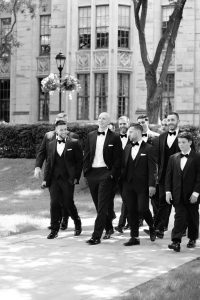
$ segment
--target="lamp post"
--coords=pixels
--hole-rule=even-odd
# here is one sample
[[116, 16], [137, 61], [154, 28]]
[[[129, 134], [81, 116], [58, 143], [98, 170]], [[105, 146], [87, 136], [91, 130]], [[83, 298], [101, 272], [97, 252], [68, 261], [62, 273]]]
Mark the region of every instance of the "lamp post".
[[[65, 63], [66, 59], [65, 55], [61, 52], [59, 52], [56, 56], [55, 58], [56, 60], [57, 67], [59, 71], [59, 79], [61, 85], [62, 73]], [[59, 112], [61, 112], [61, 99], [62, 95], [61, 92], [61, 88], [60, 86], [59, 93]]]

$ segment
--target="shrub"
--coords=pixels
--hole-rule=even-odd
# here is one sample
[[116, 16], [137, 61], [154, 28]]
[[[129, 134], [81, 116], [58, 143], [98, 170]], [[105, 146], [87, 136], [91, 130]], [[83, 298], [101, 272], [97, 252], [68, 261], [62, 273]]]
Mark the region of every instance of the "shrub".
[[[19, 125], [12, 125], [0, 124], [0, 158], [35, 158], [38, 149], [46, 132], [54, 130], [54, 125], [48, 124]], [[80, 143], [84, 149], [84, 143], [88, 133], [98, 127], [95, 125], [89, 125], [81, 126], [78, 124], [69, 124], [68, 127], [69, 131], [79, 134]]]

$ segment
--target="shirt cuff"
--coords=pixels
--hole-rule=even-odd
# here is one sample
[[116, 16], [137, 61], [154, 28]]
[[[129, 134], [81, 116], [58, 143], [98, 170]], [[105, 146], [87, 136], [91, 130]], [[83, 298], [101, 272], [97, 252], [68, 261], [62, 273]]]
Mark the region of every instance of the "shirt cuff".
[[192, 195], [196, 197], [200, 196], [199, 195], [199, 193], [195, 192], [193, 192]]
[[168, 194], [172, 194], [171, 193], [170, 191], [166, 191], [166, 195]]

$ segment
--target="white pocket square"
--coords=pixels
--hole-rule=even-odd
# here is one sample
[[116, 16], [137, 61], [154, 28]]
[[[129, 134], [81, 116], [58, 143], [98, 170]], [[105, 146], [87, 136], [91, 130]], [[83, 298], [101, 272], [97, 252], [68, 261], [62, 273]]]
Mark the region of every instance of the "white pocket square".
[[146, 156], [146, 154], [142, 153], [141, 152], [140, 156]]
[[68, 151], [72, 151], [72, 149], [70, 148], [68, 149], [66, 150]]
[[108, 147], [110, 147], [115, 146], [113, 144], [109, 144]]

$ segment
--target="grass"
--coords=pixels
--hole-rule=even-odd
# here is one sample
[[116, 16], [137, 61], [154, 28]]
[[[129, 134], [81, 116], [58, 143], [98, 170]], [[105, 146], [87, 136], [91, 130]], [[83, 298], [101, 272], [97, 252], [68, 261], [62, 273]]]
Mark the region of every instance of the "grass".
[[156, 277], [156, 278], [134, 288], [125, 293], [122, 297], [115, 298], [115, 300], [200, 300], [200, 257], [179, 267], [170, 271], [164, 275]]
[[[32, 230], [46, 228], [49, 224], [49, 194], [48, 189], [42, 190], [40, 187], [41, 181], [36, 180], [33, 176], [35, 159], [0, 159], [0, 237], [25, 232]], [[79, 185], [76, 186], [75, 191], [75, 202], [80, 213], [80, 215], [85, 217], [90, 216], [96, 212], [84, 178], [82, 177]]]

